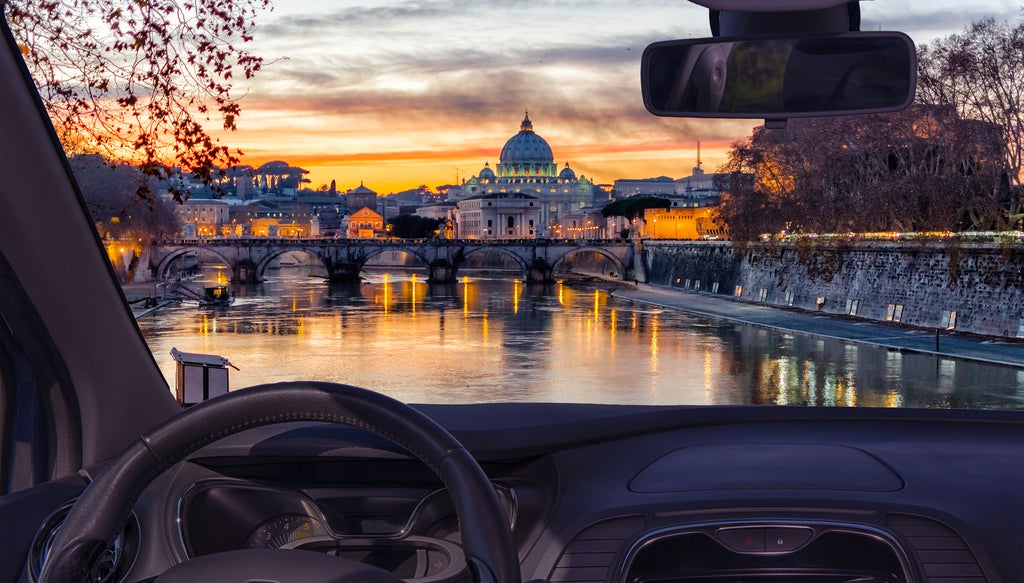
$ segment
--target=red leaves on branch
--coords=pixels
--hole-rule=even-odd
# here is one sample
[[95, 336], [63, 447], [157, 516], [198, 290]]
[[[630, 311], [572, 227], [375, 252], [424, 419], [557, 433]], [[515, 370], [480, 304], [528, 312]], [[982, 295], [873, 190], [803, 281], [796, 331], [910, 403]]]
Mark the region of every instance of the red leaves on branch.
[[[68, 0], [62, 2], [33, 0], [6, 0], [6, 15], [18, 41], [26, 47], [25, 57], [56, 128], [69, 153], [101, 153], [105, 158], [139, 166], [148, 177], [165, 180], [176, 166], [214, 183], [219, 169], [238, 163], [237, 155], [214, 140], [203, 127], [215, 111], [225, 129], [235, 130], [240, 107], [232, 92], [232, 81], [240, 76], [248, 80], [260, 70], [264, 60], [240, 47], [251, 41], [257, 14], [271, 7], [269, 0]], [[149, 190], [140, 189], [139, 196], [150, 197]], [[183, 193], [173, 193], [180, 200]]]

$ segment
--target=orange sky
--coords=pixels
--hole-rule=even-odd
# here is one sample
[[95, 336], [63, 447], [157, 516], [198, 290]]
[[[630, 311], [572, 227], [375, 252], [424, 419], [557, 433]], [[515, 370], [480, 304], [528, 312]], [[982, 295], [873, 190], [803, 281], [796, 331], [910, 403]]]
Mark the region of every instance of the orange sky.
[[[647, 45], [657, 40], [708, 36], [707, 10], [682, 0], [592, 0], [586, 3], [522, 0], [514, 4], [492, 0], [452, 0], [442, 3], [412, 3], [399, 0], [288, 0], [259, 18], [250, 50], [268, 60], [253, 82], [236, 86], [236, 95], [243, 96], [237, 132], [221, 136], [223, 144], [244, 151], [243, 163], [254, 165], [278, 159], [308, 170], [312, 189], [335, 180], [340, 191], [363, 184], [384, 195], [425, 184], [434, 187], [477, 174], [486, 162], [496, 166], [502, 145], [516, 132], [527, 108], [537, 133], [547, 140], [560, 167], [568, 162], [576, 172], [603, 184], [620, 178], [679, 177], [689, 175], [697, 160], [697, 141], [701, 142], [704, 171], [714, 172], [725, 159], [730, 143], [748, 136], [760, 120], [700, 120], [653, 117], [642, 106], [639, 78], [640, 56]], [[1016, 18], [1018, 0], [980, 0], [975, 6], [947, 0], [896, 6], [888, 0], [862, 3], [863, 30], [905, 30], [919, 43], [961, 29], [968, 21], [984, 16]]]
[[[415, 149], [416, 144], [403, 144], [371, 151], [332, 147], [332, 140], [325, 140], [322, 148], [266, 147], [255, 139], [247, 146], [244, 132], [239, 132], [232, 141], [245, 152], [244, 162], [256, 166], [271, 160], [281, 159], [309, 171], [310, 188], [318, 188], [335, 180], [340, 191], [352, 188], [362, 183], [382, 194], [397, 192], [425, 184], [433, 188], [443, 184], [451, 184], [477, 174], [486, 162], [493, 168], [498, 162], [500, 151], [506, 140], [519, 131], [518, 122], [514, 122], [505, 133], [479, 137], [481, 142], [491, 142], [486, 146], [444, 148], [443, 143], [445, 132], [438, 132], [439, 147], [435, 149]], [[646, 143], [624, 140], [620, 143], [579, 144], [563, 144], [547, 136], [537, 127], [536, 132], [547, 139], [552, 148], [556, 163], [561, 167], [568, 163], [576, 172], [601, 183], [611, 183], [620, 178], [645, 178], [665, 175], [676, 178], [690, 174], [697, 161], [697, 135], [692, 139]], [[713, 171], [724, 162], [732, 139], [720, 138], [714, 141], [702, 140], [700, 155], [704, 171]]]

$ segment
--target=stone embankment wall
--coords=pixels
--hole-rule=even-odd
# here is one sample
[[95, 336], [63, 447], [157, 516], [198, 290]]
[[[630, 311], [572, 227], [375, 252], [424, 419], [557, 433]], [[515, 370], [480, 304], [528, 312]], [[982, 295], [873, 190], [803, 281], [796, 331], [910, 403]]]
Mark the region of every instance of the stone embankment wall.
[[915, 326], [950, 329], [989, 335], [1012, 337], [1024, 336], [1024, 245], [1019, 242], [993, 243], [929, 242], [826, 242], [819, 240], [805, 240], [793, 243], [735, 245], [727, 242], [687, 242], [645, 241], [649, 283], [738, 297], [743, 300], [878, 320], [893, 320]]

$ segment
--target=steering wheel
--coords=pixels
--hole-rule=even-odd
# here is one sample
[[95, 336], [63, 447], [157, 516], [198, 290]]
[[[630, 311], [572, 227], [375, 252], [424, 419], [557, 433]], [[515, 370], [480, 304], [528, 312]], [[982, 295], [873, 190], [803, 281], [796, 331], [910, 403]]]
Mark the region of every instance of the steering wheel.
[[[337, 423], [363, 429], [395, 442], [432, 469], [450, 491], [458, 517], [467, 565], [476, 583], [521, 583], [519, 565], [507, 520], [494, 488], [476, 461], [453, 436], [427, 416], [394, 399], [365, 389], [333, 383], [299, 382], [264, 385], [239, 390], [190, 408], [141, 436], [101, 472], [77, 500], [55, 539], [40, 578], [40, 583], [89, 581], [92, 568], [123, 526], [141, 492], [166, 469], [207, 444], [247, 429], [278, 423], [301, 421]], [[272, 549], [248, 549], [202, 556], [176, 565], [158, 577], [157, 582], [218, 580], [245, 583], [251, 580], [288, 582], [393, 583], [397, 580], [390, 572], [343, 558], [315, 553]]]

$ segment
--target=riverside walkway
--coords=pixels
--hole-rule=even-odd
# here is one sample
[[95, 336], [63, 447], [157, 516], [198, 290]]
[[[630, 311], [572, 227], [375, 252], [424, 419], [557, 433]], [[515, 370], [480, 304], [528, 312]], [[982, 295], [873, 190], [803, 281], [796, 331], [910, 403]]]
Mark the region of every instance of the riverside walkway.
[[636, 287], [619, 289], [610, 292], [613, 297], [684, 311], [689, 313], [753, 325], [789, 331], [842, 341], [876, 345], [901, 350], [945, 356], [1024, 368], [1024, 342], [942, 331], [924, 329], [833, 314], [814, 313], [795, 309], [752, 303], [710, 294], [684, 291], [673, 288], [643, 284]]

